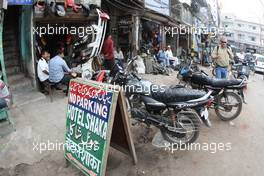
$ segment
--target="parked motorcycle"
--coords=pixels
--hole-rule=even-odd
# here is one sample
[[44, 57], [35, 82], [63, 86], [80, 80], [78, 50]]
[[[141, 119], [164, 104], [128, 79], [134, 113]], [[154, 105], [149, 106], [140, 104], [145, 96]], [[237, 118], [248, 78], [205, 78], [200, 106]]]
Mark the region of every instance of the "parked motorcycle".
[[179, 79], [189, 85], [193, 88], [207, 91], [211, 90], [214, 97], [212, 108], [214, 108], [217, 115], [220, 119], [224, 121], [228, 121], [232, 120], [236, 118], [240, 115], [242, 108], [242, 103], [245, 102], [243, 89], [247, 86], [246, 79], [237, 79], [231, 80], [219, 79], [211, 78], [203, 71], [198, 72], [194, 72], [189, 65], [181, 69], [178, 75]]
[[153, 69], [153, 74], [160, 74], [169, 76], [170, 72], [169, 68], [165, 67], [163, 64], [159, 63], [158, 58], [157, 60], [156, 56], [154, 56]]
[[187, 66], [190, 66], [192, 70], [197, 71], [201, 70], [200, 69], [198, 65], [199, 64], [199, 60], [196, 58], [191, 57], [191, 55], [187, 56], [189, 55], [187, 55], [185, 49], [184, 51], [183, 49], [182, 54], [180, 57], [180, 65], [178, 70], [180, 71], [183, 68]]
[[169, 69], [156, 62], [154, 62], [153, 65], [153, 74], [157, 74], [155, 75], [160, 74], [169, 76], [170, 73]]
[[212, 126], [211, 125], [208, 115], [208, 106], [210, 106], [212, 101], [211, 92], [206, 92], [198, 90], [189, 89], [182, 86], [168, 87], [155, 85], [149, 81], [140, 79], [135, 73], [128, 71], [129, 65], [136, 59], [134, 58], [128, 62], [127, 68], [123, 69], [120, 65], [116, 64], [110, 74], [113, 76], [110, 82], [118, 85], [125, 89], [125, 94], [129, 111], [132, 118], [149, 126], [153, 125], [159, 129], [166, 140], [172, 143], [182, 144], [193, 143], [198, 137], [201, 120], [208, 126]]
[[246, 58], [243, 60], [236, 60], [236, 62], [232, 64], [232, 70], [234, 74], [233, 74], [235, 78], [245, 79], [249, 79], [250, 74], [251, 70], [253, 73], [255, 70], [255, 62], [249, 58], [247, 60]]

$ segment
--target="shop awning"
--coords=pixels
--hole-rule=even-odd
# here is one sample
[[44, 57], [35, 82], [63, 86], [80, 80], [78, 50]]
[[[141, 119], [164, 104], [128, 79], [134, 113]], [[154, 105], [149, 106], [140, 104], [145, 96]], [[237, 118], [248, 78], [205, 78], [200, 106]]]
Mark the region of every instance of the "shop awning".
[[139, 15], [139, 16], [151, 19], [154, 21], [156, 21], [167, 24], [171, 26], [177, 26], [178, 22], [169, 16], [158, 13], [152, 10], [148, 9], [144, 7], [144, 2], [141, 0], [106, 0], [106, 2], [119, 9], [128, 13], [135, 14]]
[[41, 17], [35, 16], [34, 19], [35, 22], [48, 23], [66, 23], [64, 22], [70, 23], [74, 23], [79, 22], [86, 23], [92, 20], [98, 19], [96, 18], [99, 16], [94, 13], [90, 14], [90, 16], [88, 17], [83, 13], [67, 12], [65, 16], [64, 17], [52, 16]]

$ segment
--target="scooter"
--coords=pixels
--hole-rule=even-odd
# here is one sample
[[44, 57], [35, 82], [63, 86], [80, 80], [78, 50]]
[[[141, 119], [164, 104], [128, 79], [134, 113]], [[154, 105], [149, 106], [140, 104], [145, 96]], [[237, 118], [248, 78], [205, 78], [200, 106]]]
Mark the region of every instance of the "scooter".
[[232, 72], [235, 74], [233, 74], [235, 78], [240, 79], [249, 79], [250, 74], [251, 70], [254, 71], [255, 65], [255, 63], [250, 60], [246, 59], [247, 60], [240, 60], [235, 63], [232, 64]]

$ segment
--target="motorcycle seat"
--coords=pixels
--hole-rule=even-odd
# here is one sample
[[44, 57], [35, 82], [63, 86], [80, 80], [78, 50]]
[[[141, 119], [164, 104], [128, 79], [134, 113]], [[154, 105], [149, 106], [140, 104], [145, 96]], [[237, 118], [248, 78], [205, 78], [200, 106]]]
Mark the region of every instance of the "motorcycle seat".
[[162, 87], [158, 89], [151, 88], [151, 94], [152, 98], [158, 101], [166, 104], [168, 103], [179, 102], [183, 102], [191, 100], [198, 99], [206, 95], [206, 92], [200, 90], [196, 90], [182, 87]]
[[240, 79], [231, 79], [233, 80], [222, 79], [210, 78], [210, 77], [200, 73], [196, 74], [193, 74], [192, 78], [192, 82], [196, 84], [202, 85], [206, 85], [218, 88], [223, 88], [227, 87], [236, 86], [240, 84], [241, 84], [242, 80]]
[[242, 80], [238, 79], [229, 80], [223, 79], [212, 79], [212, 84], [210, 84], [214, 87], [226, 87], [235, 86], [241, 84]]
[[152, 97], [144, 96], [142, 96], [142, 99], [145, 104], [147, 109], [151, 111], [154, 110], [161, 110], [166, 108], [166, 104], [163, 103], [153, 99]]
[[192, 82], [196, 84], [203, 85], [211, 85], [212, 83], [212, 78], [209, 78], [211, 77], [205, 75], [201, 73], [196, 73], [192, 75]]

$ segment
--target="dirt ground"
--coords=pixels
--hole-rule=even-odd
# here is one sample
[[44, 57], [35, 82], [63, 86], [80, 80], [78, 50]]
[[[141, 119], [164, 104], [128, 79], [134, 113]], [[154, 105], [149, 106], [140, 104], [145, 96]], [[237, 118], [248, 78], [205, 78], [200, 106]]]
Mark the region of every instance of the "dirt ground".
[[[246, 94], [246, 98], [247, 104], [243, 104], [243, 109], [240, 117], [231, 122], [224, 122], [217, 118], [213, 110], [210, 113], [210, 118], [213, 125], [211, 130], [203, 125], [197, 143], [202, 144], [206, 143], [213, 144], [230, 144], [231, 150], [200, 150], [170, 151], [163, 148], [157, 148], [152, 145], [151, 141], [158, 129], [152, 128], [148, 136], [149, 140], [143, 142], [142, 137], [145, 131], [144, 126], [132, 126], [132, 131], [134, 139], [138, 161], [138, 165], [133, 165], [131, 158], [113, 149], [110, 150], [106, 175], [111, 176], [158, 176], [162, 175], [171, 176], [179, 175], [186, 176], [224, 176], [233, 176], [235, 175], [246, 176], [250, 175], [259, 176], [263, 175], [264, 155], [264, 110], [263, 106], [264, 92], [264, 81], [261, 75], [256, 75], [250, 78], [250, 82]], [[72, 166], [65, 168], [65, 162], [63, 154], [63, 150], [54, 150], [42, 152], [34, 150], [34, 144], [48, 141], [60, 143], [64, 141], [66, 107], [67, 99], [63, 94], [58, 93], [55, 98], [54, 102], [50, 103], [49, 98], [11, 110], [11, 115], [15, 121], [17, 130], [1, 138], [0, 139], [0, 176], [51, 176], [55, 175], [62, 176], [73, 176], [82, 175], [79, 171]], [[170, 76], [154, 75], [144, 75], [143, 77], [158, 84], [177, 85], [176, 72]], [[1, 129], [5, 128], [0, 126]]]

